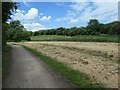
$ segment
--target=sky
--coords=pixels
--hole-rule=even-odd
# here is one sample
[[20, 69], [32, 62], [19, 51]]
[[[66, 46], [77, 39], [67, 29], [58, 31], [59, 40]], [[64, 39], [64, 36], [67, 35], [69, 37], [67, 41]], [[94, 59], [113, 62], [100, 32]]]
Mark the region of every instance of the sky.
[[[64, 28], [77, 27], [86, 26], [90, 18], [91, 19], [98, 19], [100, 23], [107, 23], [118, 20], [118, 2], [96, 2], [93, 0], [92, 2], [92, 0], [88, 2], [79, 2], [76, 0], [77, 1], [67, 2], [24, 2], [19, 2], [19, 6], [20, 6], [17, 10], [17, 12], [12, 15], [12, 20], [19, 20], [24, 27], [28, 30], [30, 31], [34, 31], [53, 28], [66, 27]], [[10, 22], [10, 21], [11, 20], [7, 21]]]

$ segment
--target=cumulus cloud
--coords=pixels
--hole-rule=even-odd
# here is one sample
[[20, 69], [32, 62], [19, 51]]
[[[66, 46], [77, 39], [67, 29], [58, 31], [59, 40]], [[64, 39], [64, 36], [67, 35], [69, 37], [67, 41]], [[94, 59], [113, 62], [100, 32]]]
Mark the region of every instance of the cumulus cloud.
[[25, 14], [25, 18], [24, 19], [28, 20], [32, 20], [36, 18], [37, 18], [38, 14], [38, 9], [34, 8], [32, 8], [28, 11], [29, 12]]
[[15, 14], [11, 16], [13, 20], [19, 20], [32, 21], [36, 19], [40, 19], [40, 21], [48, 21], [53, 17], [49, 16], [43, 16], [43, 13], [39, 13], [38, 11], [39, 10], [35, 8], [31, 8], [31, 10], [30, 8], [26, 14], [24, 10], [20, 10], [18, 9], [16, 14], [15, 12]]
[[39, 23], [35, 23], [39, 21], [36, 20], [43, 21], [49, 21], [51, 18], [51, 16], [44, 16], [43, 13], [39, 12], [41, 13], [39, 13], [37, 8], [31, 8], [26, 12], [27, 11], [17, 9], [16, 11], [18, 12], [13, 15], [10, 17], [14, 20], [18, 20], [22, 22], [24, 27], [28, 30], [31, 31], [35, 31], [43, 29], [45, 29], [47, 28], [43, 25]]
[[44, 17], [40, 18], [40, 21], [49, 21], [51, 18], [51, 16], [42, 16]]
[[[61, 21], [65, 21], [69, 23], [69, 24], [73, 24], [83, 22], [87, 22], [89, 19], [94, 18], [98, 19], [99, 21], [104, 23], [117, 20], [118, 18], [118, 3], [116, 2], [74, 2], [70, 5], [70, 9], [67, 13], [65, 17], [61, 18], [57, 18], [56, 21], [61, 22]], [[95, 0], [90, 0], [93, 1]]]
[[33, 20], [37, 18], [39, 14], [38, 13], [38, 9], [34, 8], [32, 8], [29, 10], [28, 11], [26, 14], [25, 11], [21, 10], [17, 10], [17, 13], [16, 13], [10, 17], [12, 17], [12, 19], [17, 20]]
[[47, 28], [43, 25], [39, 23], [27, 23], [22, 25], [26, 28], [28, 29], [26, 30], [32, 31], [36, 31], [44, 29], [45, 29]]

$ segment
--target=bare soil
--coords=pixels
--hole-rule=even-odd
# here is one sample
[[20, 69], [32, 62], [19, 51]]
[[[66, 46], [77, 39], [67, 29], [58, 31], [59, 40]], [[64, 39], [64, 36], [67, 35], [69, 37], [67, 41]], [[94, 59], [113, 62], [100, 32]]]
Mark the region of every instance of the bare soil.
[[105, 87], [114, 88], [118, 88], [118, 59], [118, 43], [106, 43], [88, 42], [25, 42], [23, 43], [19, 43], [35, 49], [38, 51], [39, 51], [46, 55], [56, 59], [57, 60], [66, 64], [73, 68], [73, 69], [78, 70], [81, 72], [85, 73], [90, 76], [92, 81], [95, 83], [102, 83], [107, 86]]

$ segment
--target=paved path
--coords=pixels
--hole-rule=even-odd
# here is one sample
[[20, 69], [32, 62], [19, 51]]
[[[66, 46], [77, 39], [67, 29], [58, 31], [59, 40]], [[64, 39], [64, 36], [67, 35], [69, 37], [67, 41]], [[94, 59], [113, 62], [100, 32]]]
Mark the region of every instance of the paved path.
[[12, 62], [10, 70], [10, 72], [6, 78], [3, 83], [3, 88], [69, 88], [73, 86], [71, 85], [64, 79], [59, 75], [57, 74], [46, 64], [38, 58], [30, 53], [30, 52], [25, 49], [21, 46], [16, 45], [12, 45]]

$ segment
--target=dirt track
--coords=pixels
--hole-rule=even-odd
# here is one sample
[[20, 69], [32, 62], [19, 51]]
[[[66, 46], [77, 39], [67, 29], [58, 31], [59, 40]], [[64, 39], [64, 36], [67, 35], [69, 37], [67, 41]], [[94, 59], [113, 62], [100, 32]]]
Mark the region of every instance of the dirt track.
[[10, 71], [7, 78], [3, 81], [3, 88], [68, 88], [73, 86], [71, 85], [64, 79], [59, 75], [57, 74], [48, 66], [42, 61], [40, 60], [36, 57], [32, 55], [32, 54], [22, 47], [17, 45], [12, 45], [12, 59]]

